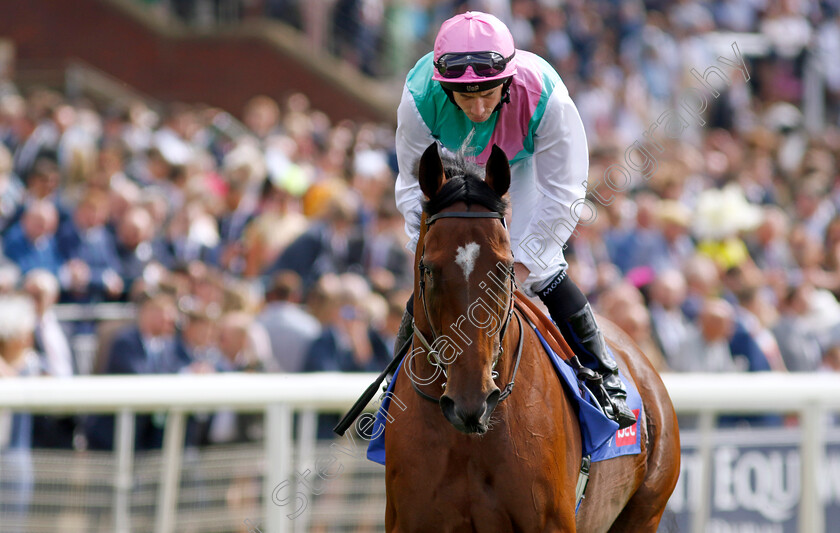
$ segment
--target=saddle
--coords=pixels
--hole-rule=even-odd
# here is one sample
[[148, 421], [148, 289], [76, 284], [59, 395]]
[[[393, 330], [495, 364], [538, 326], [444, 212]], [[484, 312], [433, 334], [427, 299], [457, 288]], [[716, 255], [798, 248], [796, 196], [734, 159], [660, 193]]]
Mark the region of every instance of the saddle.
[[515, 294], [515, 305], [523, 314], [528, 322], [534, 325], [549, 347], [561, 359], [572, 367], [577, 374], [578, 378], [586, 382], [595, 393], [599, 394], [603, 397], [607, 397], [607, 392], [603, 388], [602, 378], [598, 373], [582, 365], [554, 322], [523, 293], [517, 290]]
[[531, 324], [535, 325], [540, 333], [553, 351], [565, 361], [567, 361], [576, 355], [568, 344], [562, 334], [552, 320], [532, 301], [523, 293], [518, 290], [515, 293], [515, 306]]

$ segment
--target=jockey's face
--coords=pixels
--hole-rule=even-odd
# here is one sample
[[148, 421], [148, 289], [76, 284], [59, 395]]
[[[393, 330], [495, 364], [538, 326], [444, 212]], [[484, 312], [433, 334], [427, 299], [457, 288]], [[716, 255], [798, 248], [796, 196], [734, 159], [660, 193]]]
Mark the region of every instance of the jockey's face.
[[456, 103], [473, 123], [482, 123], [489, 119], [496, 107], [500, 102], [502, 97], [503, 85], [500, 85], [492, 89], [486, 91], [469, 93], [461, 92], [453, 92], [453, 97]]

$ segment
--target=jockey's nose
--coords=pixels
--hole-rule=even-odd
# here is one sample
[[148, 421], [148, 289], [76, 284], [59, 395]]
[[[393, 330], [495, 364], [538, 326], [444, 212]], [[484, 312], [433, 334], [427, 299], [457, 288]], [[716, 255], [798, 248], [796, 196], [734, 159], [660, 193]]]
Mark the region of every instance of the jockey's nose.
[[499, 401], [500, 395], [500, 390], [495, 388], [484, 401], [473, 407], [469, 407], [464, 403], [458, 404], [450, 397], [446, 395], [441, 396], [439, 403], [443, 413], [447, 419], [455, 428], [464, 433], [470, 434], [475, 433], [482, 434], [486, 432], [488, 428], [488, 420]]

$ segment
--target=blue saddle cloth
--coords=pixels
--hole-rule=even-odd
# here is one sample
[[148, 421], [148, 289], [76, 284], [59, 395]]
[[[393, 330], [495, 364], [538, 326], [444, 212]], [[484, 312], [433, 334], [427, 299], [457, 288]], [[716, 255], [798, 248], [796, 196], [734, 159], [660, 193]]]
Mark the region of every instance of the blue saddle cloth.
[[[638, 422], [629, 428], [619, 430], [617, 423], [606, 417], [597, 405], [596, 401], [588, 389], [579, 382], [573, 369], [552, 350], [536, 327], [534, 327], [544, 349], [568, 394], [579, 417], [583, 451], [583, 455], [591, 455], [592, 463], [620, 456], [640, 453], [640, 433], [637, 429]], [[396, 371], [387, 391], [380, 407], [376, 413], [374, 423], [376, 437], [370, 440], [367, 452], [367, 459], [385, 465], [384, 429], [387, 419], [387, 413], [394, 387], [402, 366], [402, 361]], [[620, 373], [619, 374], [627, 389], [627, 404], [639, 420], [642, 406], [641, 398], [635, 386]]]

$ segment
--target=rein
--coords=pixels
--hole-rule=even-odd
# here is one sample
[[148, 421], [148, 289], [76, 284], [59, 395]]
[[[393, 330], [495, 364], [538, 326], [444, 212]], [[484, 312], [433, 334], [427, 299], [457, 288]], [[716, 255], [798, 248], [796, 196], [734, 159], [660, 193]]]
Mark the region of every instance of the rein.
[[[425, 280], [430, 271], [423, 261], [425, 250], [425, 243], [418, 265], [420, 276], [419, 284], [420, 288], [419, 294], [425, 317], [431, 332], [432, 339], [430, 343], [416, 325], [415, 321], [411, 321], [415, 335], [427, 353], [427, 362], [441, 370], [445, 378], [447, 377], [447, 366], [440, 358], [438, 351], [433, 348], [438, 336], [431, 321], [425, 295], [426, 289]], [[514, 306], [515, 278], [512, 264], [507, 274], [510, 281], [510, 288], [508, 292], [508, 311], [504, 322], [499, 331], [499, 339], [500, 353], [493, 363], [494, 370], [499, 360], [504, 353], [504, 337], [513, 314]], [[466, 218], [475, 219], [480, 218], [501, 219], [504, 225], [504, 215], [496, 212], [443, 212], [429, 217], [426, 221], [426, 231], [438, 220], [445, 218]], [[499, 396], [499, 403], [508, 397], [512, 392], [522, 353], [523, 335], [521, 319], [516, 315], [517, 322], [520, 332], [517, 344], [514, 369], [510, 381]], [[439, 403], [439, 399], [424, 392], [411, 379], [412, 387], [421, 397], [432, 402]], [[494, 379], [498, 378], [498, 372], [493, 370], [492, 375]], [[446, 388], [446, 381], [441, 387]]]

